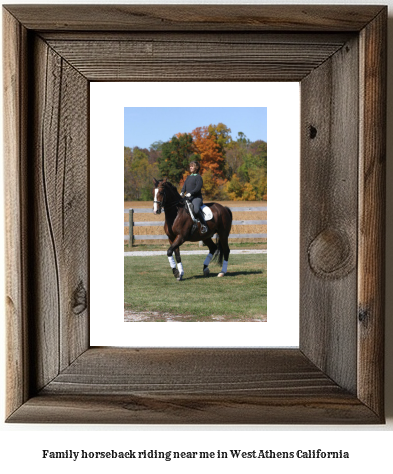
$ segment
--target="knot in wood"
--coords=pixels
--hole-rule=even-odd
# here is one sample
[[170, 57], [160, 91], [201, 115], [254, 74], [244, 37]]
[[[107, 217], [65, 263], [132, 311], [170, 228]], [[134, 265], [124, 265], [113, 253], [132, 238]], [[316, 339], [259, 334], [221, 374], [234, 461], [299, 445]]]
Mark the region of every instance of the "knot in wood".
[[87, 293], [82, 281], [81, 281], [74, 292], [73, 297], [73, 313], [77, 315], [81, 313], [86, 309], [87, 305]]
[[332, 279], [336, 279], [344, 277], [352, 271], [355, 265], [354, 251], [352, 250], [351, 241], [345, 232], [340, 230], [328, 228], [322, 231], [310, 244], [308, 250], [309, 264], [314, 273], [321, 277]]
[[369, 319], [370, 317], [370, 312], [368, 309], [360, 307], [358, 313], [358, 319], [361, 324], [366, 327]]
[[316, 138], [317, 134], [317, 130], [314, 126], [310, 125], [309, 129], [310, 135], [310, 139], [312, 139]]

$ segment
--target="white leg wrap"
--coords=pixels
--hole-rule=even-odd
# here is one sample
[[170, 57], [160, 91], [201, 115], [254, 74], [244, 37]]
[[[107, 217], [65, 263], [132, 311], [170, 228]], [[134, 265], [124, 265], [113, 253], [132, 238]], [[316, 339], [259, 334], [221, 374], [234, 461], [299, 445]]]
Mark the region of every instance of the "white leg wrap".
[[184, 273], [183, 267], [181, 262], [177, 264], [177, 267], [180, 274], [183, 275]]
[[222, 270], [221, 269], [222, 273], [226, 273], [227, 271], [228, 261], [225, 261], [224, 259], [223, 263]]
[[205, 263], [203, 264], [208, 266], [210, 262], [213, 257], [214, 256], [210, 253], [209, 253], [206, 258], [204, 262]]
[[176, 265], [173, 255], [170, 257], [168, 257], [169, 262], [172, 269], [177, 267], [176, 266]]

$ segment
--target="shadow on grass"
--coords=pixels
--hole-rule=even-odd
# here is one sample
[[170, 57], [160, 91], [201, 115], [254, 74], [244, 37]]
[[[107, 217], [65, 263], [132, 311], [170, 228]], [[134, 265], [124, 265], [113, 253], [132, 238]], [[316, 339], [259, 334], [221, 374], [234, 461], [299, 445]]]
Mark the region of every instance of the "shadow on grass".
[[[233, 277], [237, 276], [256, 275], [261, 275], [265, 273], [262, 271], [248, 271], [246, 272], [234, 272], [226, 273], [224, 277], [223, 278]], [[209, 276], [205, 277], [204, 275], [196, 275], [189, 277], [183, 278], [183, 280], [201, 279], [205, 279], [217, 277], [217, 275], [221, 272], [210, 272]]]

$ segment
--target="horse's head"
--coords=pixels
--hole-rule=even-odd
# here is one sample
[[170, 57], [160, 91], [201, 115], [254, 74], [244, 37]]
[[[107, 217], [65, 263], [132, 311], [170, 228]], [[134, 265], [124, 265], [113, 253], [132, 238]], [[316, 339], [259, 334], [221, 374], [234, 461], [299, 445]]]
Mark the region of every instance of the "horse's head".
[[155, 187], [154, 192], [154, 205], [153, 210], [154, 214], [160, 214], [164, 205], [164, 204], [166, 197], [166, 184], [167, 180], [166, 179], [157, 181], [155, 178], [153, 179]]
[[180, 202], [180, 197], [175, 186], [168, 182], [167, 178], [158, 181], [154, 177], [153, 181], [155, 186], [154, 193], [154, 209], [153, 207], [154, 214], [160, 214], [164, 207], [172, 207]]

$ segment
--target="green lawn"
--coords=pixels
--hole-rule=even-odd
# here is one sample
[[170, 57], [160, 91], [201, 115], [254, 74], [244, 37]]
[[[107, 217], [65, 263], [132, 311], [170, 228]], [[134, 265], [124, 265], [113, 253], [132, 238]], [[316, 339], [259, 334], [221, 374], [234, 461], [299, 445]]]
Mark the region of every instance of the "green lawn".
[[203, 317], [214, 315], [239, 316], [259, 316], [267, 314], [267, 254], [253, 254], [249, 255], [231, 255], [229, 259], [228, 272], [223, 278], [216, 278], [221, 268], [212, 262], [209, 267], [212, 275], [208, 278], [204, 278], [202, 274], [204, 255], [186, 255], [181, 257], [185, 273], [183, 280], [179, 282], [174, 277], [166, 256], [132, 257], [124, 257], [124, 267], [125, 307], [137, 311], [157, 311], [178, 314], [191, 315]]

